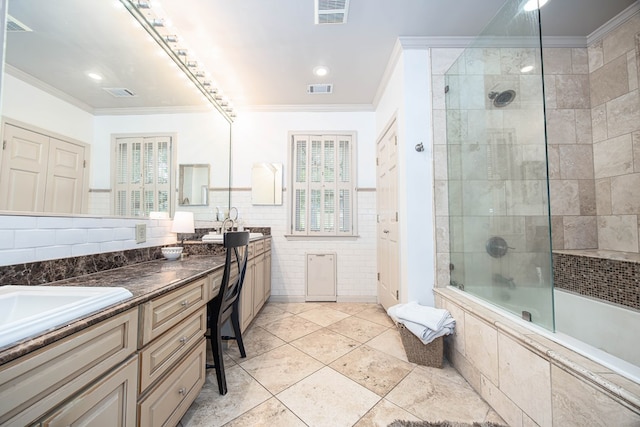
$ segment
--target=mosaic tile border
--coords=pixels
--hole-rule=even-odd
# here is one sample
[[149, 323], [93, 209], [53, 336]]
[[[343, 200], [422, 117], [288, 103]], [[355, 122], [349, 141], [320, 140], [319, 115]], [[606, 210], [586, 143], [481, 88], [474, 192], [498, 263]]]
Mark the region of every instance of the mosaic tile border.
[[558, 288], [570, 291], [586, 296], [638, 310], [640, 310], [640, 263], [611, 259], [561, 253], [553, 253], [554, 285]]

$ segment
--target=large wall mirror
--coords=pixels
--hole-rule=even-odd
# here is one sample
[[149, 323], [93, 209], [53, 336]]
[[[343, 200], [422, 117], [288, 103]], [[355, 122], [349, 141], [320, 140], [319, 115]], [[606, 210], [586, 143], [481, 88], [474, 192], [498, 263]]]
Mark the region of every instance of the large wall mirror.
[[[76, 181], [45, 167], [44, 185], [35, 178], [30, 187], [52, 194], [46, 188], [47, 179], [54, 179], [57, 191], [80, 187], [82, 201], [71, 212], [59, 211], [66, 208], [42, 206], [32, 210], [44, 214], [54, 211], [95, 216], [109, 216], [117, 213], [114, 209], [118, 180], [127, 174], [132, 186], [146, 184], [147, 175], [130, 178], [138, 171], [134, 165], [141, 164], [160, 152], [145, 141], [157, 135], [169, 136], [164, 164], [171, 169], [170, 199], [172, 211], [181, 204], [177, 190], [179, 179], [178, 164], [205, 164], [209, 169], [208, 201], [216, 205], [229, 207], [230, 157], [231, 123], [209, 104], [149, 35], [122, 4], [117, 1], [56, 0], [7, 0], [8, 18], [2, 80], [2, 119], [34, 133], [31, 139], [41, 145], [37, 154], [43, 156], [61, 141], [86, 147], [85, 153], [66, 160], [65, 165], [76, 164]], [[131, 149], [116, 151], [114, 141], [118, 138], [141, 138], [140, 150], [132, 141]], [[7, 182], [7, 166], [0, 166], [0, 193], [8, 187], [15, 193], [16, 178]], [[116, 166], [116, 158], [127, 156], [130, 166], [126, 171]], [[0, 209], [11, 210], [12, 203], [0, 204]], [[2, 161], [7, 160], [9, 149], [2, 153]], [[24, 211], [27, 204], [21, 202], [19, 210]], [[142, 190], [141, 194], [152, 194], [151, 190]], [[3, 139], [8, 135], [3, 125]]]

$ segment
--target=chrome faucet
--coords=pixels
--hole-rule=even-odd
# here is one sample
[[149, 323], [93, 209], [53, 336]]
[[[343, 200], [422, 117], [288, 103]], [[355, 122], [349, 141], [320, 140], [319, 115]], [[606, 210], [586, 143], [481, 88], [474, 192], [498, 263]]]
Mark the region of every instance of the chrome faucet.
[[227, 230], [227, 224], [229, 221], [231, 226], [229, 230], [229, 231], [233, 231], [235, 225], [235, 221], [234, 220], [230, 218], [226, 218], [222, 223], [221, 232], [221, 234], [224, 234]]

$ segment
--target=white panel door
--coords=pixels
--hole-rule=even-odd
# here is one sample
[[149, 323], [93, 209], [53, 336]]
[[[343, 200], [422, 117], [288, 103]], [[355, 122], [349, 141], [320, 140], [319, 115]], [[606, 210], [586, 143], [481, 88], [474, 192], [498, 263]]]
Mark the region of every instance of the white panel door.
[[48, 166], [47, 175], [47, 185], [45, 197], [45, 211], [57, 213], [81, 213], [83, 200], [84, 182], [85, 148], [81, 146], [73, 144], [53, 138], [50, 141]]
[[395, 120], [377, 142], [377, 223], [378, 301], [386, 308], [399, 303], [399, 250], [397, 184], [397, 138]]
[[2, 161], [0, 172], [0, 210], [42, 212], [45, 204], [45, 190], [47, 178], [46, 174], [49, 145], [49, 137], [21, 128], [6, 124], [4, 130]]

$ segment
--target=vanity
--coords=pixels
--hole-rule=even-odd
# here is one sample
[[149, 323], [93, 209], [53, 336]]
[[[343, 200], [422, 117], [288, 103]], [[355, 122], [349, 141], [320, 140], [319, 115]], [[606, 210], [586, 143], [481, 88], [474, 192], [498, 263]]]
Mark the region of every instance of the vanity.
[[[206, 303], [217, 294], [222, 280], [224, 257], [221, 245], [200, 243], [194, 252], [209, 252], [201, 255], [192, 254], [181, 261], [156, 260], [52, 283], [48, 285], [111, 287], [123, 287], [132, 293], [130, 298], [46, 332], [0, 348], [0, 426], [40, 425], [45, 426], [67, 425], [89, 419], [95, 425], [124, 426], [147, 426], [176, 425], [200, 392], [206, 377], [205, 367], [207, 355], [205, 335], [207, 327]], [[250, 241], [250, 254], [241, 299], [242, 330], [246, 329], [270, 295], [270, 235]]]

